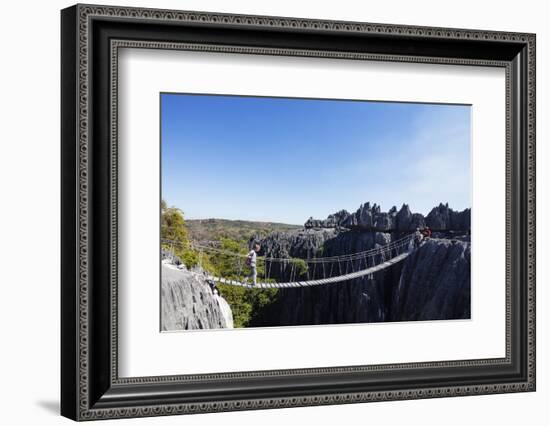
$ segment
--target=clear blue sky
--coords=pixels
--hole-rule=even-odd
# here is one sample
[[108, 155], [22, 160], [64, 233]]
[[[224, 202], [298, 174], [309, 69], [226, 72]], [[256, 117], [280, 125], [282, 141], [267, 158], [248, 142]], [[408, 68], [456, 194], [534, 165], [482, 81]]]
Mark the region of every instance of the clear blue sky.
[[302, 224], [311, 216], [319, 219], [344, 208], [353, 212], [364, 202], [378, 203], [385, 212], [394, 205], [409, 204], [412, 211], [427, 214], [432, 207], [444, 201], [457, 211], [471, 206], [470, 131], [470, 106], [353, 101], [170, 94], [161, 94], [162, 197], [171, 205], [179, 207], [189, 219], [218, 218], [269, 221]]

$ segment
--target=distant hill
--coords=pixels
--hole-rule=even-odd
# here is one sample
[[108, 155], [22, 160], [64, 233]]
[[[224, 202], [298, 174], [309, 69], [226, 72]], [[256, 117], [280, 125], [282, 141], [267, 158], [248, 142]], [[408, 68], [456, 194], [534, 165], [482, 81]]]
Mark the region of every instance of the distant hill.
[[251, 236], [256, 235], [261, 238], [275, 231], [289, 231], [303, 228], [303, 226], [269, 222], [262, 222], [239, 220], [215, 219], [211, 219], [191, 220], [187, 219], [186, 223], [192, 240], [200, 242], [218, 241], [222, 238], [230, 238], [236, 240], [248, 240]]

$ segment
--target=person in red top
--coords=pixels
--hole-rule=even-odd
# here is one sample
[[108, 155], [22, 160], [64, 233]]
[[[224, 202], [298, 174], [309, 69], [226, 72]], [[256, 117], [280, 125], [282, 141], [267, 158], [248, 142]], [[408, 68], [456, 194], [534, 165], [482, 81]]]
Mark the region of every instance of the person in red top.
[[431, 227], [425, 226], [422, 232], [424, 237], [426, 239], [431, 237], [432, 233], [432, 232], [430, 228]]

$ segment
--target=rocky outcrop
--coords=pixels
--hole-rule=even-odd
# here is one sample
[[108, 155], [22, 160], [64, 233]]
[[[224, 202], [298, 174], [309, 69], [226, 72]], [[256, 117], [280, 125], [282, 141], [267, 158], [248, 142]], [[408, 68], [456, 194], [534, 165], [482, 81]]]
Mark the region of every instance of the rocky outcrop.
[[185, 266], [181, 259], [177, 256], [171, 251], [170, 251], [163, 248], [161, 250], [161, 260], [164, 262], [168, 262], [174, 265], [179, 266], [180, 269], [185, 269]]
[[346, 210], [342, 210], [338, 212], [330, 215], [324, 220], [315, 219], [311, 217], [307, 220], [304, 226], [306, 229], [313, 228], [338, 228], [351, 214]]
[[343, 220], [342, 225], [344, 227], [352, 229], [357, 229], [386, 231], [395, 229], [395, 224], [396, 212], [394, 208], [391, 212], [381, 212], [381, 208], [376, 203], [371, 207], [369, 201], [365, 204], [360, 206], [358, 210], [353, 214], [351, 214]]
[[432, 209], [426, 218], [426, 224], [436, 230], [445, 230], [466, 231], [470, 229], [471, 223], [471, 212], [469, 208], [461, 212], [453, 211], [446, 203], [445, 205], [441, 203], [439, 206]]
[[221, 311], [223, 317], [225, 321], [225, 327], [223, 328], [233, 328], [234, 324], [233, 323], [233, 317], [231, 308], [228, 302], [220, 295], [215, 290], [214, 297], [216, 301], [217, 301]]
[[425, 220], [422, 214], [416, 213], [412, 213], [408, 205], [404, 203], [403, 205], [397, 214], [396, 223], [395, 229], [399, 231], [412, 231], [425, 226]]
[[261, 247], [260, 254], [278, 258], [300, 258], [304, 259], [320, 256], [325, 242], [334, 238], [340, 233], [337, 229], [307, 229], [295, 231], [279, 232], [273, 233], [260, 241]]
[[[416, 250], [404, 261], [373, 275], [333, 285], [288, 289], [280, 289], [278, 300], [261, 315], [257, 317], [252, 326], [309, 325], [421, 320], [470, 318], [470, 243], [453, 240], [441, 239], [431, 239]], [[390, 236], [385, 233], [361, 232], [348, 231], [339, 233], [325, 241], [324, 254], [333, 255], [364, 250], [387, 243]]]
[[460, 319], [470, 318], [470, 243], [456, 240], [443, 240], [429, 240], [418, 249], [411, 253], [404, 263], [398, 284], [393, 293], [389, 321]]
[[[335, 256], [347, 253], [356, 253], [388, 244], [392, 238], [390, 234], [381, 232], [360, 232], [341, 229], [306, 229], [297, 231], [279, 232], [271, 234], [262, 240], [260, 240], [261, 250], [260, 254], [264, 256], [278, 258], [306, 259], [310, 258]], [[291, 280], [291, 275], [296, 279], [306, 279], [323, 278], [322, 273], [328, 273], [320, 269], [308, 271], [308, 274], [298, 275], [293, 275], [292, 263], [286, 263], [275, 262], [270, 266], [268, 261], [269, 277], [279, 282]]]
[[213, 292], [208, 284], [199, 274], [195, 274], [171, 264], [162, 263], [161, 276], [161, 327], [162, 331], [227, 328], [232, 328], [233, 320], [229, 306], [223, 298]]
[[408, 205], [404, 203], [399, 212], [395, 206], [387, 212], [382, 212], [380, 206], [367, 202], [359, 207], [357, 211], [353, 213], [342, 210], [322, 220], [312, 218], [308, 219], [304, 225], [305, 229], [342, 228], [353, 230], [388, 232], [408, 232], [427, 225], [438, 231], [465, 231], [470, 229], [470, 208], [460, 212], [452, 210], [446, 203], [432, 209], [426, 218], [421, 213], [412, 213]]

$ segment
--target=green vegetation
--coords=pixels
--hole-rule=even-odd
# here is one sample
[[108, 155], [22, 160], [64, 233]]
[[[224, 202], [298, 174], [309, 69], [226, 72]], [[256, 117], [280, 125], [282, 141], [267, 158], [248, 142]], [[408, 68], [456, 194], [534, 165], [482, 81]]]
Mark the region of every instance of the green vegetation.
[[188, 232], [182, 211], [175, 207], [168, 207], [164, 199], [161, 203], [161, 238], [177, 242], [184, 246], [188, 246], [189, 242]]
[[[168, 207], [165, 201], [161, 200], [161, 243], [162, 247], [168, 250], [172, 250], [182, 261], [188, 268], [195, 266], [199, 263], [199, 254], [191, 248], [188, 229], [182, 211], [175, 207]], [[170, 243], [163, 241], [165, 240], [171, 241]], [[208, 262], [207, 258], [205, 261]]]
[[225, 299], [229, 304], [233, 313], [234, 327], [238, 328], [247, 327], [252, 320], [257, 316], [261, 314], [262, 310], [274, 302], [277, 298], [278, 289], [250, 289], [220, 284], [219, 283], [218, 288]]
[[301, 280], [301, 279], [305, 278], [308, 271], [308, 266], [304, 259], [295, 258], [290, 260], [290, 264], [291, 268], [293, 268], [296, 278]]
[[195, 241], [219, 241], [223, 238], [228, 238], [236, 241], [247, 240], [253, 235], [258, 238], [262, 238], [273, 232], [282, 231], [280, 232], [303, 228], [299, 225], [293, 225], [269, 222], [261, 222], [237, 220], [213, 219], [205, 219], [201, 220], [190, 220], [186, 221], [191, 238]]
[[[161, 240], [169, 240], [174, 243], [163, 242], [162, 246], [166, 249], [171, 250], [180, 258], [187, 268], [192, 268], [198, 264], [210, 274], [236, 280], [241, 280], [249, 274], [249, 268], [245, 265], [244, 256], [241, 262], [235, 262], [235, 256], [222, 253], [209, 253], [199, 252], [192, 248], [191, 240], [195, 240], [196, 233], [190, 230], [189, 224], [197, 221], [185, 221], [183, 212], [175, 207], [168, 207], [164, 199], [161, 203]], [[219, 284], [217, 286], [221, 294], [229, 304], [233, 313], [234, 327], [246, 327], [257, 316], [277, 299], [278, 289], [251, 289]], [[220, 243], [220, 248], [224, 251], [246, 255], [248, 251], [248, 240], [251, 235], [260, 235], [257, 223], [251, 222], [249, 226], [235, 226], [235, 222], [241, 224], [247, 222], [241, 221], [221, 221], [215, 220], [216, 226], [206, 232], [210, 241], [216, 241]], [[257, 267], [258, 277], [265, 277], [265, 264], [258, 260]], [[229, 223], [228, 229], [224, 231], [222, 224]], [[216, 239], [210, 239], [215, 235]]]

